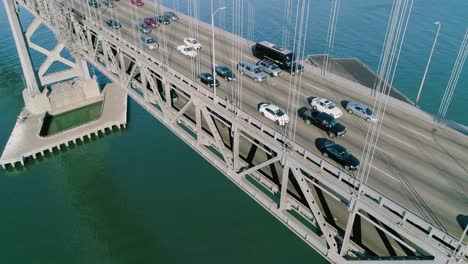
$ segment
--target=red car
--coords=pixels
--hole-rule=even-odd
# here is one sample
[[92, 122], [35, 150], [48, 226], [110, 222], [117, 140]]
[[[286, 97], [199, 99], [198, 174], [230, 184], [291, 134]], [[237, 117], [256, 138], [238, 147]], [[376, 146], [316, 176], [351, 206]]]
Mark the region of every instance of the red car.
[[131, 0], [131, 2], [130, 0], [131, 4], [135, 5], [139, 7], [143, 6], [144, 4], [142, 0]]
[[148, 17], [144, 19], [144, 23], [150, 27], [153, 28], [158, 27], [159, 25], [158, 21], [151, 17]]

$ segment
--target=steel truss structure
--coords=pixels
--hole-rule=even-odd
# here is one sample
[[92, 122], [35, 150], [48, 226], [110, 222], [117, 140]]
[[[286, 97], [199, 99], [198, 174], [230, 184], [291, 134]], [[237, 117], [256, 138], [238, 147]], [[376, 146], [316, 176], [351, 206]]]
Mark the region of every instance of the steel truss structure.
[[[4, 1], [7, 13], [17, 47], [25, 78], [25, 82], [31, 97], [40, 93], [40, 87], [77, 77], [82, 77], [86, 79], [90, 78], [86, 61], [77, 56], [72, 55], [75, 60], [74, 62], [64, 58], [61, 54], [65, 47], [69, 43], [60, 42], [51, 50], [41, 46], [32, 41], [32, 37], [37, 31], [43, 20], [38, 17], [34, 19], [25, 32], [22, 32], [19, 17], [12, 10], [18, 10], [12, 1]], [[28, 48], [37, 51], [46, 57], [36, 73], [32, 68], [30, 54]], [[39, 2], [34, 8], [41, 14], [50, 14], [50, 10], [53, 6], [46, 5], [49, 2]], [[59, 62], [69, 67], [67, 69], [50, 73], [49, 71], [54, 62]], [[53, 20], [56, 22], [54, 28], [58, 28], [60, 24], [62, 33], [64, 30], [62, 21]], [[49, 20], [47, 25], [51, 25], [52, 17], [48, 15]], [[67, 48], [72, 51], [70, 44]], [[62, 15], [61, 19], [66, 19]]]
[[[308, 244], [333, 263], [392, 262], [448, 263], [466, 260], [468, 250], [466, 245], [369, 187], [364, 186], [358, 201], [354, 194], [359, 185], [355, 178], [291, 140], [285, 140], [282, 134], [239, 109], [234, 110], [232, 106], [222, 98], [213, 99], [213, 93], [110, 30], [106, 29], [71, 10], [56, 13], [51, 6], [63, 6], [61, 1], [45, 0], [19, 0], [15, 2], [37, 17], [25, 34], [28, 39], [41, 22], [50, 28], [62, 42], [53, 51], [46, 53], [49, 58], [61, 61], [60, 52], [69, 43], [75, 43], [76, 53], [115, 83], [120, 85], [137, 102], [169, 129], [220, 171], [235, 184]], [[351, 238], [353, 224], [357, 216], [364, 219], [408, 250], [409, 256], [400, 258], [384, 256], [368, 258], [365, 249]], [[348, 214], [347, 230], [337, 230], [326, 216], [323, 206], [314, 194], [314, 189], [318, 189], [332, 199], [338, 202]], [[275, 182], [265, 173], [265, 169], [272, 166], [280, 167], [281, 182]], [[253, 161], [247, 158], [248, 150], [253, 148], [261, 152], [267, 159]], [[176, 92], [184, 106], [176, 107], [170, 97], [172, 89]], [[50, 63], [50, 59], [38, 72], [45, 84], [49, 82], [43, 74]], [[52, 22], [62, 15], [59, 21], [68, 26], [68, 35], [63, 33], [64, 29]], [[295, 181], [296, 191], [287, 186]], [[352, 205], [357, 208], [350, 214]], [[14, 0], [3, 0], [12, 4]], [[73, 39], [62, 39], [65, 35]]]

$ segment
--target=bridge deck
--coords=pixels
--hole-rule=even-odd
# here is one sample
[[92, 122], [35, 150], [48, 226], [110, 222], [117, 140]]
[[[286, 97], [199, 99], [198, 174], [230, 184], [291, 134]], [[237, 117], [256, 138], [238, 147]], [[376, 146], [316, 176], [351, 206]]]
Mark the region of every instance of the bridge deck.
[[[466, 204], [468, 200], [468, 138], [445, 127], [434, 123], [432, 116], [406, 103], [390, 98], [380, 137], [369, 178], [369, 185], [433, 224], [457, 237], [462, 233], [460, 220], [466, 213]], [[158, 49], [146, 51], [163, 61], [166, 57], [169, 66], [188, 76], [197, 76], [198, 72], [210, 71], [211, 60], [210, 41], [210, 25], [178, 13], [180, 20], [153, 30], [152, 34], [162, 46]], [[320, 70], [306, 63], [301, 85], [301, 106], [307, 105], [306, 98], [312, 96], [326, 97], [337, 103], [345, 101], [360, 101], [373, 106], [373, 99], [368, 88], [336, 76], [331, 75], [327, 81], [319, 76]], [[282, 77], [270, 78], [264, 83], [256, 83], [247, 77], [237, 76], [242, 86], [242, 109], [270, 126], [275, 127], [269, 120], [263, 118], [257, 111], [258, 102], [270, 101], [286, 109], [288, 105], [288, 89], [291, 76], [285, 72]], [[148, 16], [154, 16], [157, 9], [150, 1], [143, 8], [138, 8], [125, 1], [118, 2], [117, 7], [113, 9], [102, 7], [98, 9], [88, 8], [85, 1], [74, 0], [71, 5], [85, 14], [90, 14], [105, 27], [104, 20], [111, 17], [119, 19], [123, 26], [118, 32], [129, 41], [137, 45], [138, 34], [133, 25]], [[251, 54], [250, 48], [253, 42], [242, 39], [242, 56], [234, 52], [235, 35], [216, 28], [216, 63], [228, 65], [233, 71], [239, 60], [256, 60]], [[362, 155], [368, 124], [354, 115], [345, 114], [339, 119], [348, 129], [347, 135], [334, 140], [345, 146], [358, 157]], [[192, 60], [177, 53], [176, 46], [182, 44], [183, 38], [192, 35], [189, 28], [194, 28], [198, 22], [199, 32], [198, 38], [203, 46], [197, 59]], [[328, 136], [316, 127], [309, 127], [302, 122], [298, 122], [297, 127], [296, 142], [321, 155], [315, 147], [315, 139]], [[220, 80], [221, 84], [217, 91], [219, 97], [227, 98], [234, 88], [234, 83]], [[279, 132], [284, 128], [276, 127]], [[198, 66], [201, 71], [194, 71]], [[161, 12], [166, 9], [162, 7]]]
[[91, 137], [93, 134], [97, 136], [100, 132], [104, 134], [107, 129], [112, 130], [115, 125], [118, 128], [125, 127], [127, 120], [126, 114], [127, 106], [127, 93], [114, 84], [107, 84], [102, 93], [103, 97], [87, 101], [86, 105], [103, 100], [102, 112], [100, 117], [96, 120], [68, 130], [66, 130], [57, 134], [43, 137], [39, 135], [42, 126], [45, 114], [36, 115], [32, 115], [23, 120], [18, 119], [2, 155], [0, 159], [0, 164], [5, 169], [8, 164], [14, 167], [17, 162], [24, 164], [25, 158], [31, 157], [36, 158], [38, 154], [43, 156], [46, 151], [52, 152], [54, 148], [68, 147], [69, 143], [75, 143], [79, 138], [82, 142], [85, 137]]

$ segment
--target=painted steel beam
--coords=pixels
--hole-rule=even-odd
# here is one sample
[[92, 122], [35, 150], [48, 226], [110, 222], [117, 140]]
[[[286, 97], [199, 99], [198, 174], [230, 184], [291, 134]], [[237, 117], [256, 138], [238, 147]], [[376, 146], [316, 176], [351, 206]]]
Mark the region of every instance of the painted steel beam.
[[5, 11], [6, 11], [9, 23], [15, 42], [16, 48], [18, 53], [21, 66], [23, 71], [23, 75], [25, 79], [26, 86], [31, 97], [40, 93], [39, 84], [38, 78], [34, 69], [33, 70], [33, 66], [27, 43], [25, 39], [19, 18], [16, 12], [15, 3], [13, 0], [4, 0]]

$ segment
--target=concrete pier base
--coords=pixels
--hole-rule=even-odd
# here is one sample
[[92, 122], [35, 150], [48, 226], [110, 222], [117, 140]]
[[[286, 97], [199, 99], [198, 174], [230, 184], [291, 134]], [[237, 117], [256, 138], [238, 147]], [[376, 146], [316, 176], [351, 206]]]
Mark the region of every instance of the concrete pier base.
[[[52, 154], [54, 148], [60, 150], [63, 143], [67, 148], [71, 140], [75, 145], [78, 138], [84, 143], [84, 138], [88, 136], [91, 141], [93, 133], [98, 138], [100, 130], [104, 135], [106, 129], [112, 130], [113, 125], [119, 127], [127, 122], [127, 94], [118, 85], [108, 84], [103, 90], [98, 99], [103, 100], [102, 114], [98, 119], [70, 129], [48, 136], [40, 136], [40, 133], [46, 113], [36, 114], [29, 113], [25, 118], [18, 119], [9, 139], [0, 158], [0, 164], [4, 170], [9, 163], [14, 168], [17, 162], [24, 166], [25, 164], [24, 158], [31, 157], [36, 159], [38, 154], [44, 156], [44, 151], [50, 151]], [[66, 93], [66, 85], [62, 83], [60, 92], [55, 92], [55, 99], [52, 104], [54, 114], [65, 113], [78, 107], [82, 107], [89, 104], [96, 103], [98, 100], [94, 97], [87, 101], [90, 103], [81, 102], [73, 105], [73, 107], [69, 104], [63, 104], [58, 98], [67, 98], [73, 100], [70, 96], [60, 93]], [[91, 95], [93, 95], [94, 88], [92, 89], [84, 89]]]

